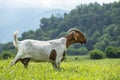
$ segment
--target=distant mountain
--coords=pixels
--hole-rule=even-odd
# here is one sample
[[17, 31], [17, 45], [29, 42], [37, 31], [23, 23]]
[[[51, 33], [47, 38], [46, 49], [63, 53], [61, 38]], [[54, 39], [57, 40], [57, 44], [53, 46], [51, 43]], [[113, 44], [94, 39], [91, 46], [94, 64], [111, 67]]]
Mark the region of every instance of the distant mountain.
[[27, 31], [31, 29], [34, 30], [38, 28], [40, 23], [40, 19], [44, 17], [46, 17], [46, 18], [51, 16], [52, 14], [56, 15], [59, 14], [63, 15], [64, 13], [68, 13], [68, 11], [67, 10], [57, 9], [51, 10], [47, 9], [43, 9], [35, 8], [37, 9], [31, 8], [20, 8], [16, 9], [16, 8], [11, 9], [10, 7], [10, 9], [8, 8], [6, 9], [5, 7], [4, 9], [0, 9], [0, 34], [1, 32], [0, 37], [0, 43], [4, 43], [7, 42], [12, 41], [13, 37], [13, 35], [14, 31], [18, 30], [20, 31], [19, 35], [19, 37], [21, 33], [25, 31]]

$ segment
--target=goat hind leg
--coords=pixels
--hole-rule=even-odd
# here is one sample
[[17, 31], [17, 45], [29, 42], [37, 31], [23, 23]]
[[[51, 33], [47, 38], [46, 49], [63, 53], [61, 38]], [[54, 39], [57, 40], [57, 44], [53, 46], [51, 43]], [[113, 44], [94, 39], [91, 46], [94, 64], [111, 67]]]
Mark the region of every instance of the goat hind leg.
[[28, 66], [28, 64], [30, 60], [30, 58], [23, 58], [25, 59], [21, 59], [21, 62], [24, 66], [26, 69]]
[[15, 59], [11, 62], [10, 66], [12, 66], [18, 62], [21, 58], [17, 57], [15, 57]]

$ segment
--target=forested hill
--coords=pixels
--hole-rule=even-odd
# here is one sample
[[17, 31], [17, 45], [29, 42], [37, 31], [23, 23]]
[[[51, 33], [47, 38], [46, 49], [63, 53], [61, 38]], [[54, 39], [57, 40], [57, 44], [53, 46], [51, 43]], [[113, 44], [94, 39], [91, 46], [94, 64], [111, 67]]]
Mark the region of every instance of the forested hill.
[[[87, 43], [84, 45], [75, 45], [70, 47], [69, 50], [69, 54], [85, 54], [89, 51], [95, 49], [99, 49], [103, 51], [104, 51], [107, 46], [111, 46], [118, 47], [120, 46], [120, 1], [118, 2], [111, 3], [109, 4], [105, 4], [101, 5], [97, 3], [93, 3], [86, 5], [79, 5], [74, 9], [72, 9], [67, 15], [65, 12], [64, 16], [55, 16], [53, 15], [49, 18], [42, 18], [40, 21], [40, 27], [34, 31], [32, 30], [23, 33], [21, 38], [19, 39], [21, 40], [31, 38], [29, 39], [46, 40], [57, 38], [58, 38], [65, 35], [67, 30], [71, 28], [77, 28], [84, 32], [87, 38]], [[9, 46], [8, 46], [10, 48], [14, 48]], [[1, 48], [4, 49], [5, 47]], [[10, 44], [11, 43], [7, 44], [10, 45]]]

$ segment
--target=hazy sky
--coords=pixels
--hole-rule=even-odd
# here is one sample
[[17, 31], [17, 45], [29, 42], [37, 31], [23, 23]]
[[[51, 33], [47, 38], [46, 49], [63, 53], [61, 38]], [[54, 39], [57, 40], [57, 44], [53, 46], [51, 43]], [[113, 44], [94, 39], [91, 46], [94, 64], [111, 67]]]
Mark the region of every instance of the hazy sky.
[[57, 9], [55, 8], [59, 9], [57, 8], [62, 9], [68, 9], [69, 10], [75, 8], [77, 5], [82, 4], [86, 4], [90, 3], [97, 2], [101, 4], [104, 3], [108, 3], [116, 1], [120, 1], [118, 0], [0, 0], [0, 8], [44, 8]]

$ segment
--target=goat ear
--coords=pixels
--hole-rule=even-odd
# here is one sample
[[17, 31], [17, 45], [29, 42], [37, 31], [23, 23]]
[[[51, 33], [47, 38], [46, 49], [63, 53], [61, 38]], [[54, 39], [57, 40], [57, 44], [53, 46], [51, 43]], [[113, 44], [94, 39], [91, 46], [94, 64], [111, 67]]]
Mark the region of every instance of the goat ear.
[[75, 40], [77, 40], [76, 32], [74, 30], [73, 35]]

